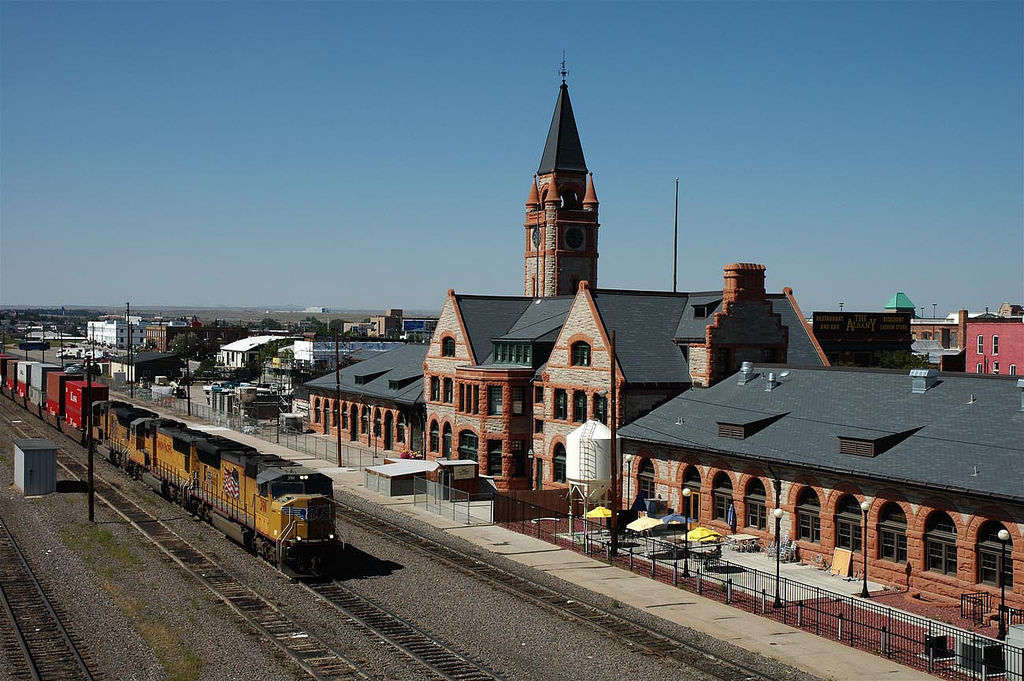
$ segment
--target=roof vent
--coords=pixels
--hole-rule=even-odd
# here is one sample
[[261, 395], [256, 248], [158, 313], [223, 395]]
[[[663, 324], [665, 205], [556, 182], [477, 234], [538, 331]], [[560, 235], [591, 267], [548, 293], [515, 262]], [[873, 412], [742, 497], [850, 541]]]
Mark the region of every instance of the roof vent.
[[1022, 394], [1021, 411], [1024, 412], [1024, 379], [1018, 379], [1017, 383], [1017, 387], [1022, 389]]
[[778, 385], [778, 381], [774, 372], [769, 373], [767, 378], [766, 383], [765, 391], [770, 391], [774, 389]]
[[938, 381], [938, 372], [934, 369], [911, 369], [910, 376], [912, 380], [912, 394], [923, 394], [929, 389], [934, 387]]
[[745, 360], [741, 365], [738, 383], [738, 385], [744, 385], [749, 382], [754, 378], [754, 370], [753, 363]]

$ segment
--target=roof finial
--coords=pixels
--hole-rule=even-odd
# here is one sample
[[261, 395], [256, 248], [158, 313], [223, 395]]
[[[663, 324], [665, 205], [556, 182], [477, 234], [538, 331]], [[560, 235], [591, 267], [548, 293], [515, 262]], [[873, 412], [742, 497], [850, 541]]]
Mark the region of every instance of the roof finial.
[[565, 84], [566, 80], [566, 76], [570, 73], [566, 70], [565, 53], [563, 49], [563, 58], [561, 62], [560, 74], [562, 79], [562, 83]]

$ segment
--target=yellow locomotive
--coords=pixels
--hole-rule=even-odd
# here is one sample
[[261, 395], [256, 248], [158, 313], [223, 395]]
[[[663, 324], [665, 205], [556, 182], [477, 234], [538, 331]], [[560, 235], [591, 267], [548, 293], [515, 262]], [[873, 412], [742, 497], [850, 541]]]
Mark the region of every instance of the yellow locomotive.
[[106, 446], [110, 461], [147, 483], [159, 493], [215, 526], [223, 533], [277, 566], [288, 562], [302, 572], [322, 572], [342, 544], [336, 536], [332, 480], [318, 471], [223, 437], [187, 428], [184, 424], [123, 402], [109, 401], [94, 404], [94, 437]]

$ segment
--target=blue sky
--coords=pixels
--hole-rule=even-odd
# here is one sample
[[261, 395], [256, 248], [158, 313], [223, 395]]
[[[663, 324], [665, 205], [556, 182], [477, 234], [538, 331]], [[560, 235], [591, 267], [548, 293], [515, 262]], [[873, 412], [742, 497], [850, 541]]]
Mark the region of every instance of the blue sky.
[[4, 2], [0, 6], [0, 152], [0, 305], [169, 305], [439, 309], [448, 287], [462, 293], [521, 295], [524, 203], [541, 154], [559, 83], [558, 64], [565, 49], [573, 108], [601, 204], [599, 285], [609, 288], [671, 290], [674, 178], [680, 177], [679, 291], [722, 288], [722, 267], [736, 261], [764, 263], [772, 292], [791, 285], [805, 313], [821, 309], [878, 310], [900, 289], [930, 314], [1024, 301], [1024, 19], [1021, 2], [528, 3]]

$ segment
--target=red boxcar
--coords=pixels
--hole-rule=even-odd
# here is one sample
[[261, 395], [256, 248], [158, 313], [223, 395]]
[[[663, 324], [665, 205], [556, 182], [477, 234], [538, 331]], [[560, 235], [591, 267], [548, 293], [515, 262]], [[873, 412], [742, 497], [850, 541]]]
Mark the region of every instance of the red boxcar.
[[90, 391], [88, 382], [81, 380], [70, 380], [66, 382], [65, 415], [66, 421], [77, 428], [84, 429], [85, 425], [85, 420], [84, 416], [94, 401], [108, 400], [108, 386], [101, 384], [93, 383]]
[[7, 366], [9, 361], [15, 359], [11, 355], [0, 353], [0, 383], [6, 384], [7, 370]]
[[7, 360], [5, 379], [5, 386], [12, 394], [16, 392], [17, 382], [17, 366], [20, 360], [12, 358]]

